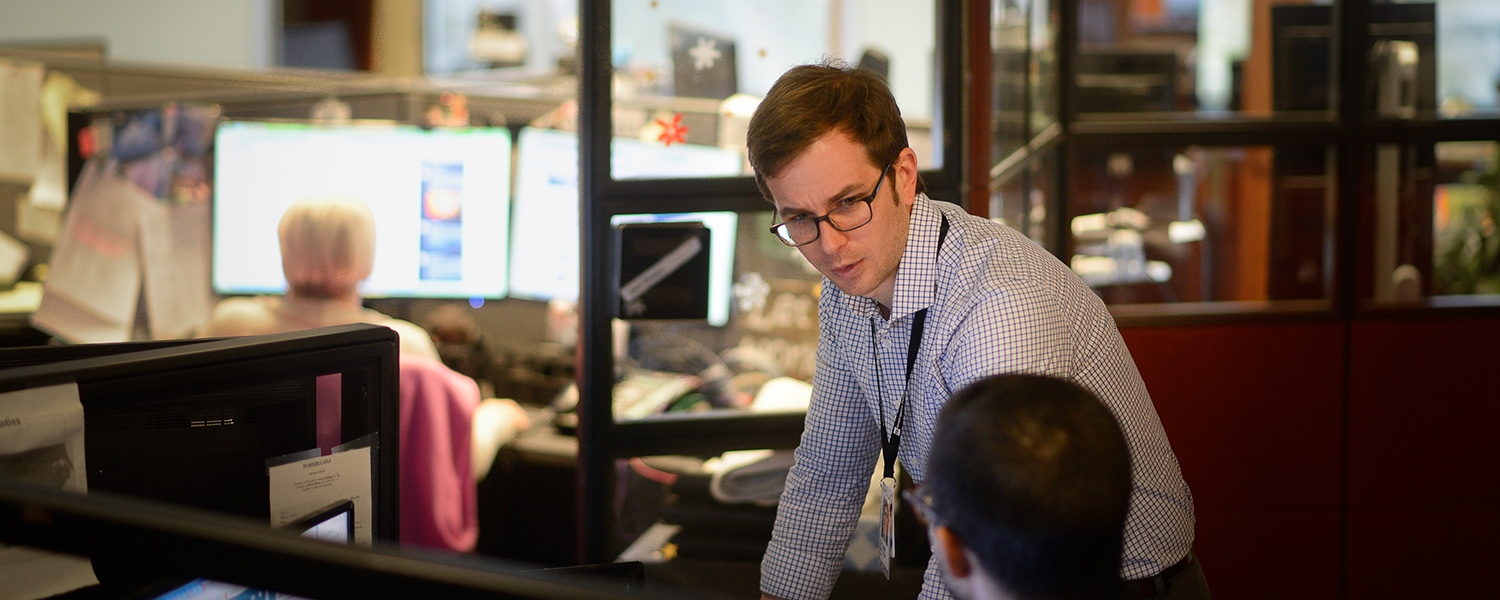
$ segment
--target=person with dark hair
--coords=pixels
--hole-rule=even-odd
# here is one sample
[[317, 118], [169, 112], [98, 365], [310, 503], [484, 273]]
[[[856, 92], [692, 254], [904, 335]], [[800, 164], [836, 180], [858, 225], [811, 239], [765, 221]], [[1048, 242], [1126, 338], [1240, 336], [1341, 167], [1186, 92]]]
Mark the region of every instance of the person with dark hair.
[[979, 380], [954, 394], [939, 414], [934, 435], [943, 442], [934, 446], [928, 458], [926, 482], [905, 495], [921, 521], [925, 522], [947, 587], [964, 600], [997, 599], [1084, 599], [1125, 597], [1119, 576], [1125, 522], [1131, 493], [1131, 467], [1128, 446], [1113, 416], [1089, 391], [1062, 379], [1028, 375], [998, 375]]
[[[954, 390], [995, 373], [1031, 373], [1072, 381], [1096, 395], [1121, 423], [1133, 463], [1131, 499], [1118, 574], [1146, 597], [1195, 597], [1158, 594], [1191, 564], [1194, 518], [1192, 497], [1145, 386], [1106, 306], [1074, 273], [1045, 250], [1012, 229], [927, 197], [897, 104], [886, 82], [874, 72], [833, 61], [791, 68], [771, 88], [752, 116], [747, 133], [748, 157], [763, 195], [774, 205], [776, 222], [770, 230], [785, 244], [796, 248], [825, 277], [819, 300], [820, 337], [812, 397], [804, 432], [779, 505], [773, 536], [762, 564], [761, 590], [767, 598], [824, 598], [832, 591], [877, 461], [884, 458], [883, 496], [894, 502], [895, 463], [919, 483], [926, 479], [929, 452], [947, 441], [933, 434], [938, 413]], [[922, 598], [949, 597], [934, 563], [928, 563]], [[887, 565], [892, 544], [882, 544]]]

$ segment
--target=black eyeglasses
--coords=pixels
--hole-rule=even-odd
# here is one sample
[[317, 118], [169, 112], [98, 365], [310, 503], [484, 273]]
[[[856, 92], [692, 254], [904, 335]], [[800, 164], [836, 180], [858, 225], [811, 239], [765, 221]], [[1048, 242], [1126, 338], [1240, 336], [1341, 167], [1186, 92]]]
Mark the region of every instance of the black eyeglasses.
[[882, 170], [881, 177], [871, 194], [864, 198], [843, 200], [833, 209], [823, 216], [815, 217], [799, 217], [773, 225], [770, 229], [784, 244], [795, 247], [812, 243], [820, 237], [820, 222], [825, 221], [836, 230], [846, 232], [862, 227], [872, 220], [873, 213], [871, 204], [877, 197], [893, 161]]

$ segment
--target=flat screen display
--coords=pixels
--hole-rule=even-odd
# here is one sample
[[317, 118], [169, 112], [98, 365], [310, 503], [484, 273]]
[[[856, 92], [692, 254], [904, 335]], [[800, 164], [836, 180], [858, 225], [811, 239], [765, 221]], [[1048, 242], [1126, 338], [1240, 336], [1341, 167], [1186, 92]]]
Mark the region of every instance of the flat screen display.
[[[578, 142], [575, 132], [522, 128], [517, 141], [516, 195], [513, 217], [510, 291], [513, 296], [538, 300], [558, 299], [576, 301], [579, 291], [579, 233]], [[691, 144], [664, 145], [625, 138], [614, 138], [611, 153], [614, 176], [621, 179], [653, 177], [669, 178], [731, 176], [742, 173], [743, 158], [738, 150]], [[615, 216], [611, 223], [654, 221], [701, 221], [712, 231], [711, 256], [710, 324], [722, 325], [727, 322], [732, 285], [737, 218], [733, 212], [695, 213]]]
[[215, 177], [212, 281], [219, 294], [272, 294], [286, 291], [276, 230], [281, 214], [296, 201], [313, 198], [356, 199], [368, 205], [376, 217], [376, 246], [373, 273], [360, 287], [364, 297], [459, 298], [501, 298], [508, 293], [511, 141], [509, 131], [503, 128], [422, 129], [415, 126], [380, 123], [322, 125], [303, 123], [230, 121], [219, 125], [215, 142]]

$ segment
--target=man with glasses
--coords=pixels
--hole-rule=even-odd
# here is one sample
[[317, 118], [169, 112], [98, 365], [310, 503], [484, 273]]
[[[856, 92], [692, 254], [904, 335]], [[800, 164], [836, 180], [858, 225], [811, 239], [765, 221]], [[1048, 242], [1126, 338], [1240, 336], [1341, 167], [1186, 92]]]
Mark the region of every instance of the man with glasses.
[[[916, 483], [925, 480], [928, 454], [942, 440], [933, 436], [937, 415], [952, 392], [974, 381], [997, 373], [1030, 373], [1070, 380], [1094, 393], [1122, 424], [1133, 461], [1131, 508], [1125, 531], [1120, 574], [1143, 597], [1166, 597], [1171, 580], [1190, 565], [1194, 518], [1191, 496], [1144, 385], [1106, 307], [1066, 266], [1016, 231], [927, 198], [897, 105], [884, 80], [874, 73], [834, 62], [792, 68], [774, 84], [748, 124], [747, 149], [760, 191], [776, 208], [775, 236], [796, 249], [825, 277], [819, 308], [820, 337], [813, 396], [804, 433], [780, 503], [774, 533], [762, 565], [761, 590], [768, 598], [827, 598], [839, 573], [877, 458], [884, 457], [883, 497], [893, 503], [896, 459]], [[933, 563], [928, 563], [922, 598], [950, 598]], [[882, 528], [883, 563], [893, 551], [889, 528]]]

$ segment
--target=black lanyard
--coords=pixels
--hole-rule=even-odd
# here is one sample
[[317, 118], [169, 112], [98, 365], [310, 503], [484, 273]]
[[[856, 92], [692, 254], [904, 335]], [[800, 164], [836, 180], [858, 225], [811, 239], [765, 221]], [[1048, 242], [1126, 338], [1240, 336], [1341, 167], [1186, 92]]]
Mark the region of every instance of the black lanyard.
[[[928, 308], [923, 308], [914, 315], [905, 373], [905, 384], [895, 417], [896, 421], [894, 429], [888, 432], [884, 418], [882, 380], [879, 356], [874, 343], [877, 332], [876, 324], [871, 322], [872, 336], [872, 350], [877, 371], [877, 401], [881, 431], [882, 455], [884, 462], [884, 478], [894, 478], [894, 468], [901, 440], [902, 427], [912, 371], [920, 348]], [[938, 252], [940, 252], [949, 228], [949, 223], [945, 215], [940, 215], [941, 221], [938, 243]]]

